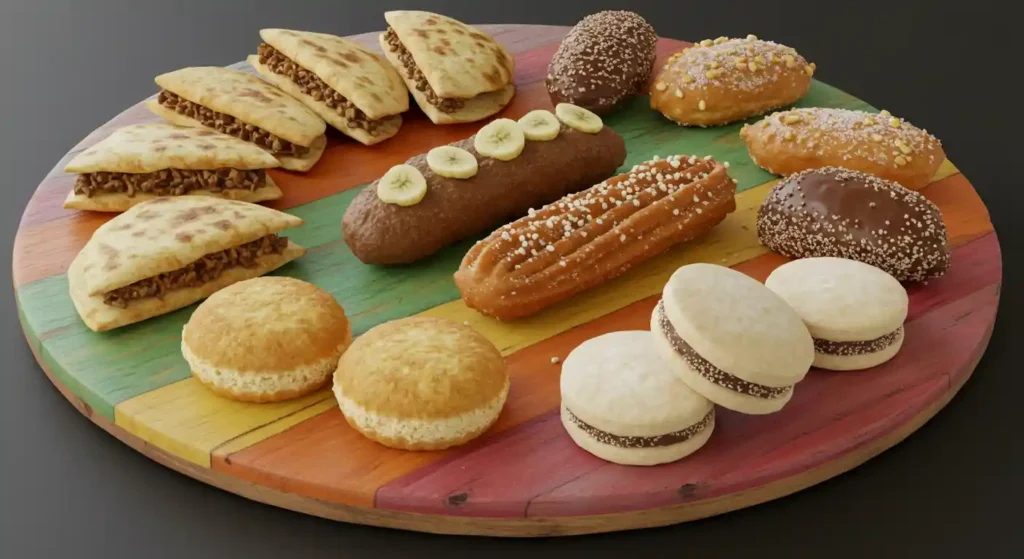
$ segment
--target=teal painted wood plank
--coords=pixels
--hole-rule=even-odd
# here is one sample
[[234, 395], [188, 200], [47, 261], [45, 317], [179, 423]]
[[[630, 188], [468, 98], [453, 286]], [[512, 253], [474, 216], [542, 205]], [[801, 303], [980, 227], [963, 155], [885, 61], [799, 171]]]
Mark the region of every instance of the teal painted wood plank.
[[[31, 338], [40, 338], [40, 354], [54, 374], [95, 410], [113, 420], [113, 407], [125, 400], [188, 377], [189, 371], [180, 354], [180, 330], [198, 304], [111, 332], [96, 333], [84, 328], [68, 296], [66, 275], [58, 275], [24, 285], [18, 291], [19, 310]], [[468, 239], [416, 264], [394, 267], [365, 266], [355, 258], [341, 239], [341, 217], [361, 187], [291, 209], [290, 213], [303, 217], [307, 224], [286, 233], [310, 251], [307, 256], [273, 273], [307, 280], [332, 293], [350, 314], [355, 335], [383, 322], [414, 314], [460, 298], [452, 277], [466, 251], [477, 239]], [[624, 170], [655, 155], [664, 156], [675, 153], [709, 155], [730, 163], [730, 174], [737, 179], [740, 192], [776, 178], [754, 165], [737, 133], [743, 123], [708, 129], [679, 127], [649, 108], [649, 100], [644, 96], [605, 121], [626, 139], [628, 155]], [[807, 96], [796, 105], [838, 107], [875, 111], [871, 106], [821, 82], [814, 82]]]

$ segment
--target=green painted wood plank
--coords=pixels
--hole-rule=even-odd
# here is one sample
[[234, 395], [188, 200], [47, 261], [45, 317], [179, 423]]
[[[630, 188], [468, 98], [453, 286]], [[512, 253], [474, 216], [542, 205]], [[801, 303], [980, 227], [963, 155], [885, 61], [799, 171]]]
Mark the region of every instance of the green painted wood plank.
[[[58, 275], [21, 286], [16, 296], [30, 339], [39, 339], [40, 354], [54, 374], [95, 410], [113, 420], [113, 407], [125, 400], [188, 377], [189, 371], [180, 354], [180, 330], [198, 304], [111, 332], [94, 333], [83, 326], [68, 296], [66, 275]], [[273, 273], [307, 280], [331, 292], [348, 311], [357, 335], [382, 322], [414, 314], [460, 298], [452, 277], [466, 251], [476, 239], [466, 240], [416, 264], [394, 267], [366, 266], [356, 259], [341, 239], [341, 217], [359, 188], [294, 208], [290, 212], [305, 219], [306, 224], [287, 233], [297, 242], [310, 250], [307, 256]], [[680, 127], [650, 109], [646, 96], [605, 121], [626, 139], [628, 155], [622, 171], [653, 156], [680, 153], [708, 155], [730, 163], [730, 173], [737, 181], [740, 192], [776, 178], [753, 164], [737, 134], [743, 123], [707, 129]], [[875, 111], [871, 106], [821, 82], [814, 82], [810, 91], [797, 105], [837, 107]]]

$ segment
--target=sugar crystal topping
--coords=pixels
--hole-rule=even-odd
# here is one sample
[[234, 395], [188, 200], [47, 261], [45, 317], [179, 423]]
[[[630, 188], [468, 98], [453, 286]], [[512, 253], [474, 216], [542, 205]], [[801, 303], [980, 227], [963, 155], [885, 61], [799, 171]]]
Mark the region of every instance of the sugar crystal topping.
[[[612, 105], [622, 97], [636, 92], [645, 85], [651, 68], [655, 62], [657, 36], [652, 26], [636, 13], [622, 10], [608, 10], [586, 16], [567, 35], [552, 58], [548, 76], [550, 86], [561, 94], [563, 98], [571, 99], [584, 92], [599, 89], [616, 93], [605, 102]], [[560, 75], [568, 79], [558, 81], [554, 75]]]
[[775, 113], [750, 126], [760, 128], [766, 141], [773, 141], [779, 138], [786, 142], [791, 142], [822, 157], [827, 151], [840, 153], [844, 160], [859, 159], [870, 161], [880, 165], [899, 167], [909, 164], [917, 157], [928, 157], [932, 163], [941, 144], [937, 138], [884, 110], [876, 114], [857, 110], [815, 107], [792, 109]]
[[770, 41], [761, 40], [751, 35], [742, 39], [730, 39], [722, 36], [714, 40], [706, 39], [672, 55], [662, 69], [664, 82], [677, 83], [681, 82], [691, 88], [705, 90], [711, 85], [742, 91], [757, 91], [769, 84], [774, 83], [796, 68], [812, 76], [816, 65], [810, 64], [792, 48]]
[[838, 167], [824, 167], [804, 171], [788, 177], [774, 187], [760, 208], [757, 221], [757, 232], [760, 242], [772, 250], [793, 258], [830, 256], [862, 261], [884, 270], [899, 280], [919, 281], [940, 275], [950, 266], [950, 256], [947, 245], [947, 230], [938, 207], [919, 193], [873, 175]]
[[731, 201], [735, 192], [735, 181], [728, 177], [722, 164], [713, 160], [691, 156], [674, 155], [635, 165], [629, 172], [613, 177], [586, 190], [569, 195], [495, 231], [486, 241], [486, 247], [474, 265], [485, 259], [498, 259], [497, 264], [516, 282], [528, 283], [545, 278], [545, 273], [553, 266], [564, 268], [568, 260], [577, 260], [576, 270], [593, 264], [606, 253], [617, 250], [625, 243], [643, 242], [645, 233], [652, 237], [654, 232], [643, 229], [654, 224], [684, 229], [688, 222], [700, 219], [703, 211]]

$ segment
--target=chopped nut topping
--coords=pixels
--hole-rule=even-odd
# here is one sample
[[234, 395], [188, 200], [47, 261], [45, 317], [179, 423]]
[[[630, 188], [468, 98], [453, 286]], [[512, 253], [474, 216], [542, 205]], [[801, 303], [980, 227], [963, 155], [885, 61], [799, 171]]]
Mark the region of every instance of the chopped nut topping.
[[705, 100], [700, 100], [698, 104], [698, 109], [702, 111], [706, 109], [706, 104]]

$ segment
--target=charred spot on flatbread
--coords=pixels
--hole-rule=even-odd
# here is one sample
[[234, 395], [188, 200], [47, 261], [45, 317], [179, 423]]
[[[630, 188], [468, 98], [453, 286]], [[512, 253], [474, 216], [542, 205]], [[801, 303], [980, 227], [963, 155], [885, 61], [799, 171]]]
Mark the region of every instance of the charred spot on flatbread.
[[[331, 87], [318, 76], [268, 44], [263, 42], [258, 49], [259, 63], [271, 72], [288, 78], [306, 95], [323, 104], [345, 118], [349, 127], [362, 129], [373, 137], [385, 132], [388, 119], [371, 119], [350, 100]], [[340, 68], [347, 69], [350, 65], [348, 61], [354, 64], [361, 60], [356, 52], [349, 50], [336, 57], [330, 54], [318, 53], [316, 57], [325, 60]], [[369, 85], [374, 85], [372, 80], [360, 75], [355, 81]]]
[[[302, 157], [309, 153], [309, 148], [288, 141], [261, 128], [227, 114], [216, 111], [198, 103], [193, 102], [167, 90], [161, 90], [156, 101], [164, 108], [194, 120], [205, 126], [223, 134], [253, 143], [276, 156], [285, 156]], [[244, 88], [235, 95], [266, 105], [275, 103], [274, 99], [254, 88]], [[213, 136], [215, 132], [203, 128], [195, 134], [202, 136]]]

